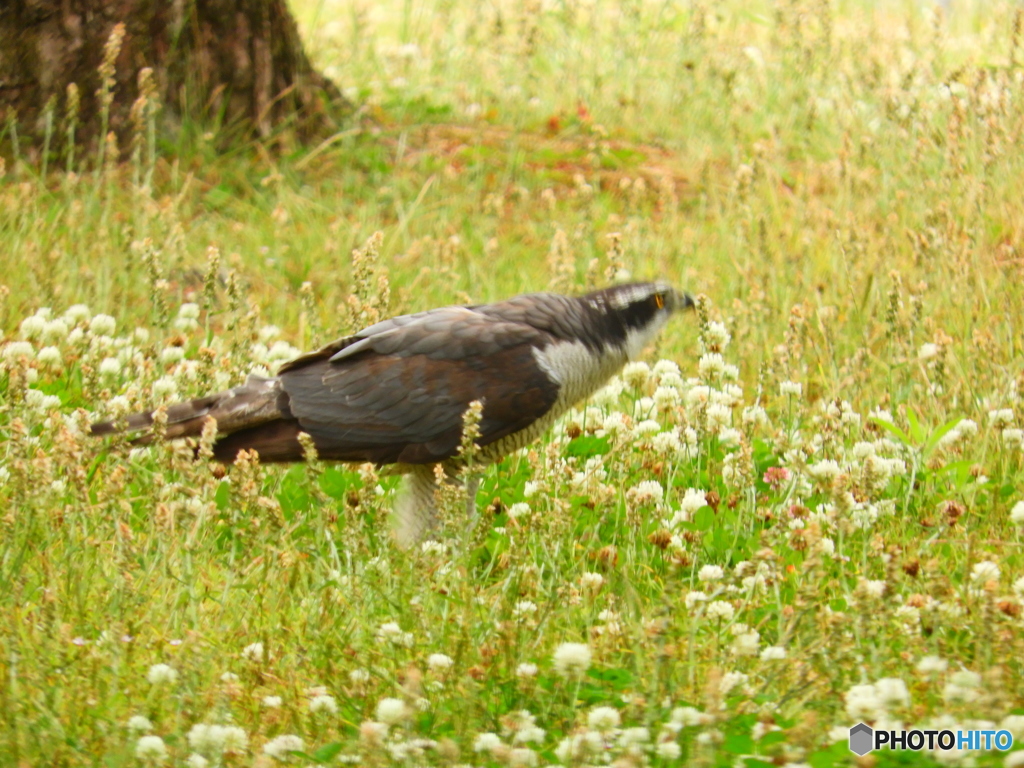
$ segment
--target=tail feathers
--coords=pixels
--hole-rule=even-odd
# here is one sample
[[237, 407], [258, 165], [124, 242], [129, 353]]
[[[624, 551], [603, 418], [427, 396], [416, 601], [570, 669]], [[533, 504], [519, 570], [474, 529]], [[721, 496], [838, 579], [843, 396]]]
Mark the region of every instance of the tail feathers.
[[[245, 385], [233, 389], [169, 406], [166, 410], [167, 420], [166, 437], [170, 439], [200, 435], [208, 418], [216, 419], [219, 434], [232, 433], [291, 415], [287, 406], [287, 396], [280, 387], [277, 379], [268, 379], [250, 376]], [[126, 420], [114, 420], [91, 424], [91, 434], [97, 436], [126, 432], [136, 432], [150, 428], [154, 422], [154, 411], [129, 415]], [[150, 441], [151, 436], [145, 435], [135, 440], [142, 444]]]

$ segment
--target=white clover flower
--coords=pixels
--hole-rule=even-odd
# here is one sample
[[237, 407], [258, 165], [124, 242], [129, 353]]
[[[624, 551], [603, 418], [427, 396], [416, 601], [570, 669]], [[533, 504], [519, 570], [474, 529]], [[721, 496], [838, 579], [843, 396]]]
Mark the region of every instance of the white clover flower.
[[783, 396], [790, 396], [799, 398], [802, 393], [802, 384], [798, 382], [788, 381], [780, 382], [780, 394]]
[[1009, 427], [1014, 421], [1014, 414], [1012, 409], [1007, 408], [991, 410], [987, 413], [990, 426], [999, 429]]
[[283, 702], [282, 697], [270, 695], [263, 697], [261, 704], [267, 708], [273, 709], [281, 707]]
[[388, 735], [389, 725], [385, 723], [366, 720], [362, 722], [359, 727], [360, 742], [372, 746], [380, 746]]
[[490, 732], [485, 732], [477, 735], [474, 741], [473, 749], [477, 752], [485, 752], [492, 753], [496, 750], [500, 750], [505, 746], [502, 740], [497, 734]]
[[589, 402], [599, 407], [609, 407], [617, 403], [623, 391], [623, 382], [617, 377], [613, 377], [607, 384], [592, 395]]
[[735, 610], [732, 604], [726, 601], [720, 600], [708, 602], [706, 610], [706, 615], [710, 618], [725, 621], [731, 621], [735, 614]]
[[731, 426], [732, 418], [732, 412], [731, 408], [724, 404], [718, 403], [712, 403], [707, 406], [705, 413], [706, 413], [708, 429], [713, 432], [718, 432], [727, 427]]
[[865, 579], [860, 581], [860, 585], [867, 596], [876, 599], [880, 599], [884, 594], [886, 587], [886, 582], [883, 580], [869, 580]]
[[841, 472], [841, 468], [835, 460], [826, 459], [808, 467], [808, 473], [816, 480], [820, 482], [827, 483], [833, 481]]
[[755, 630], [750, 630], [736, 635], [730, 647], [733, 653], [740, 656], [753, 656], [758, 654], [760, 639], [759, 633]]
[[719, 689], [723, 696], [728, 694], [734, 687], [744, 685], [748, 682], [749, 678], [747, 674], [736, 671], [732, 671], [724, 674], [721, 679]]
[[58, 347], [52, 346], [48, 346], [40, 349], [37, 358], [40, 363], [47, 366], [54, 367], [60, 366], [63, 362], [61, 353]]
[[513, 616], [520, 617], [529, 616], [534, 614], [538, 611], [536, 604], [528, 600], [523, 600], [516, 603], [513, 609]]
[[64, 339], [68, 336], [69, 330], [67, 323], [61, 319], [55, 319], [46, 323], [42, 336], [48, 340], [60, 340]]
[[145, 762], [156, 764], [163, 763], [168, 758], [168, 752], [165, 744], [159, 736], [151, 735], [147, 735], [139, 738], [136, 743], [135, 754], [137, 758]]
[[91, 320], [89, 324], [89, 331], [94, 336], [113, 336], [116, 329], [116, 321], [112, 316], [104, 314], [97, 314]]
[[284, 361], [293, 359], [302, 352], [285, 341], [281, 340], [273, 343], [268, 352], [267, 359], [270, 362]]
[[516, 671], [516, 677], [523, 679], [527, 679], [535, 677], [538, 673], [538, 668], [536, 664], [526, 662], [518, 664]]
[[773, 661], [785, 659], [787, 656], [785, 648], [778, 646], [768, 646], [761, 651], [760, 658], [763, 661]]
[[674, 387], [659, 386], [654, 392], [654, 407], [659, 411], [670, 411], [678, 406], [682, 401], [683, 397], [679, 390]]
[[1010, 519], [1013, 524], [1020, 526], [1024, 526], [1024, 501], [1017, 501], [1014, 505], [1010, 513]]
[[46, 328], [48, 318], [38, 313], [27, 317], [22, 321], [19, 327], [20, 334], [27, 339], [32, 339], [42, 335]]
[[14, 341], [6, 344], [3, 348], [4, 359], [9, 363], [13, 363], [20, 358], [25, 358], [31, 361], [35, 356], [35, 349], [32, 343], [28, 341]]
[[898, 678], [882, 678], [874, 683], [875, 692], [878, 698], [886, 709], [905, 707], [910, 706], [910, 694], [905, 682]]
[[316, 714], [320, 713], [328, 715], [335, 715], [338, 711], [338, 706], [334, 697], [326, 694], [321, 694], [313, 697], [309, 703], [309, 709], [312, 714]]
[[698, 365], [698, 372], [701, 378], [705, 379], [722, 376], [725, 368], [725, 362], [721, 354], [716, 352], [704, 354], [700, 359]]
[[450, 657], [444, 654], [438, 653], [430, 655], [427, 660], [427, 665], [430, 670], [436, 673], [444, 672], [450, 669], [454, 664], [454, 660]]
[[127, 722], [127, 727], [129, 731], [140, 733], [146, 733], [152, 730], [153, 726], [150, 720], [144, 716], [140, 715], [133, 715]]
[[656, 756], [668, 761], [677, 761], [681, 755], [682, 750], [680, 745], [675, 741], [664, 741], [658, 743], [655, 749]]
[[553, 655], [553, 664], [555, 672], [562, 677], [581, 677], [590, 666], [592, 655], [590, 647], [584, 643], [567, 642], [559, 645]]
[[148, 682], [154, 685], [167, 684], [172, 684], [177, 680], [178, 674], [176, 670], [167, 664], [159, 663], [151, 666], [148, 671], [147, 676]]
[[671, 360], [661, 359], [656, 362], [652, 369], [653, 374], [659, 378], [659, 380], [667, 375], [672, 375], [679, 376], [681, 372], [678, 364]]
[[690, 515], [703, 507], [707, 506], [707, 502], [705, 492], [699, 489], [689, 488], [685, 492], [680, 504], [680, 511], [686, 512]]
[[710, 347], [716, 347], [720, 350], [726, 348], [731, 340], [731, 336], [727, 328], [723, 323], [715, 321], [710, 321], [705, 331], [704, 338], [705, 343]]
[[204, 757], [197, 753], [192, 753], [186, 760], [186, 764], [187, 768], [208, 768], [210, 762]]
[[931, 359], [937, 356], [939, 352], [939, 346], [933, 343], [925, 343], [918, 349], [918, 359], [923, 361]]
[[725, 446], [732, 446], [739, 445], [742, 438], [742, 434], [739, 430], [729, 427], [721, 429], [718, 434], [719, 443]]
[[507, 514], [510, 519], [517, 519], [524, 516], [528, 516], [531, 512], [531, 508], [529, 504], [525, 502], [518, 502], [518, 503], [511, 504], [507, 510]]
[[708, 595], [701, 591], [696, 591], [690, 590], [684, 599], [684, 603], [688, 611], [693, 611], [694, 607], [701, 603], [708, 602]]
[[260, 342], [266, 345], [280, 335], [280, 330], [277, 326], [271, 325], [267, 325], [260, 328], [257, 335]]
[[169, 346], [160, 351], [160, 361], [165, 365], [171, 365], [180, 362], [184, 357], [184, 349], [179, 346]]
[[349, 672], [349, 681], [355, 685], [362, 685], [368, 683], [370, 679], [370, 672], [364, 669], [354, 669]]
[[645, 419], [638, 422], [633, 429], [633, 436], [638, 438], [647, 435], [658, 434], [662, 426], [655, 420], [651, 419]]
[[593, 591], [600, 589], [604, 582], [604, 578], [600, 573], [592, 572], [584, 572], [580, 578], [580, 585], [582, 589]]
[[967, 437], [971, 437], [978, 434], [979, 428], [976, 422], [970, 419], [962, 419], [952, 431], [957, 432], [960, 436]]
[[640, 388], [646, 385], [650, 378], [651, 372], [650, 368], [645, 362], [639, 361], [635, 361], [626, 364], [620, 375], [622, 380], [628, 385], [634, 388]]
[[122, 367], [120, 362], [117, 358], [107, 357], [102, 360], [98, 368], [99, 372], [102, 376], [117, 376], [121, 371]]
[[389, 725], [395, 725], [405, 720], [408, 715], [408, 709], [404, 701], [400, 699], [387, 697], [380, 700], [377, 705], [376, 710], [377, 721], [378, 720]]
[[70, 325], [73, 326], [85, 321], [91, 316], [91, 312], [88, 306], [83, 304], [75, 304], [68, 308], [63, 315], [64, 320]]
[[650, 480], [641, 482], [627, 491], [627, 497], [631, 499], [637, 505], [661, 504], [664, 496], [664, 491], [659, 482]]
[[933, 655], [929, 655], [921, 658], [916, 665], [916, 670], [923, 674], [942, 674], [948, 669], [948, 662], [940, 657]]
[[768, 419], [767, 414], [764, 408], [760, 406], [755, 405], [745, 407], [742, 412], [742, 422], [746, 425], [752, 425], [763, 426], [768, 423]]
[[623, 730], [620, 734], [617, 740], [617, 746], [627, 751], [636, 753], [643, 749], [646, 744], [650, 742], [650, 733], [648, 729], [644, 727], [631, 727]]
[[164, 401], [176, 399], [178, 392], [178, 388], [176, 380], [170, 376], [164, 376], [153, 382], [151, 390], [153, 397], [158, 400]]
[[674, 708], [671, 714], [671, 722], [682, 727], [694, 727], [708, 724], [712, 719], [710, 716], [692, 707], [687, 706]]
[[869, 721], [877, 719], [885, 714], [885, 707], [874, 685], [854, 685], [844, 696], [847, 715], [855, 721]]
[[990, 580], [997, 580], [1000, 574], [1000, 570], [997, 564], [991, 561], [981, 561], [974, 565], [971, 572], [971, 580], [975, 582], [986, 582]]
[[414, 643], [414, 637], [412, 633], [404, 632], [397, 622], [386, 622], [379, 627], [377, 634], [378, 638], [400, 647], [411, 647]]
[[652, 447], [658, 454], [667, 455], [672, 455], [681, 452], [683, 448], [677, 428], [670, 431], [662, 432], [654, 436], [652, 440]]
[[250, 661], [259, 662], [263, 660], [264, 656], [264, 645], [260, 642], [254, 642], [244, 647], [241, 652], [241, 657]]
[[708, 582], [720, 580], [724, 577], [725, 573], [723, 568], [721, 566], [713, 565], [706, 565], [702, 567], [698, 573], [698, 579], [701, 581]]
[[525, 747], [518, 747], [510, 750], [508, 754], [508, 765], [512, 768], [535, 768], [538, 764], [538, 757], [536, 752], [529, 748]]
[[1013, 428], [1007, 428], [1002, 430], [1002, 438], [1004, 445], [1010, 448], [1018, 448], [1024, 441], [1024, 430]]
[[180, 306], [178, 313], [178, 317], [188, 319], [195, 320], [200, 317], [200, 309], [197, 303], [185, 303]]
[[303, 739], [296, 735], [290, 734], [284, 734], [278, 736], [264, 744], [263, 752], [270, 757], [279, 760], [287, 760], [292, 752], [304, 750], [305, 746]]
[[588, 725], [590, 728], [600, 732], [607, 732], [619, 727], [621, 720], [618, 710], [612, 707], [606, 706], [600, 706], [592, 709], [588, 716]]

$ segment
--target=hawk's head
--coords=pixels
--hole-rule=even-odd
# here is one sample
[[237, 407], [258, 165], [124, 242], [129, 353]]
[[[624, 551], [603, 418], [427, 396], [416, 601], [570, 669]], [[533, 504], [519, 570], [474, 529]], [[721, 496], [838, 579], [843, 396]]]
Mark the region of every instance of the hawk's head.
[[581, 301], [591, 308], [609, 338], [625, 348], [630, 358], [636, 357], [642, 349], [654, 339], [674, 311], [694, 307], [693, 299], [664, 282], [646, 282], [617, 285], [582, 296]]

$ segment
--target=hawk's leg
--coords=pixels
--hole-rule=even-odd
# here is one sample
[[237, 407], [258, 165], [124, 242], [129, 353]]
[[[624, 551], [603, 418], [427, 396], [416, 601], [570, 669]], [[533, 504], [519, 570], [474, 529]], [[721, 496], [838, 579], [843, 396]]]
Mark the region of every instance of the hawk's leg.
[[401, 486], [394, 507], [394, 527], [396, 541], [402, 546], [409, 547], [421, 541], [437, 526], [438, 518], [435, 494], [437, 486], [433, 465], [414, 465], [403, 477]]

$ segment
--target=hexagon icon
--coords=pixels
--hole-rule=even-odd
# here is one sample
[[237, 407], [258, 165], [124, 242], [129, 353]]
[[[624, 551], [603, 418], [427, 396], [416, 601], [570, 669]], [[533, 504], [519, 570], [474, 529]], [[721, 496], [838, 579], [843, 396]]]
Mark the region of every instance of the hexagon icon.
[[862, 722], [850, 728], [849, 737], [849, 747], [851, 751], [862, 757], [873, 749], [873, 729]]

